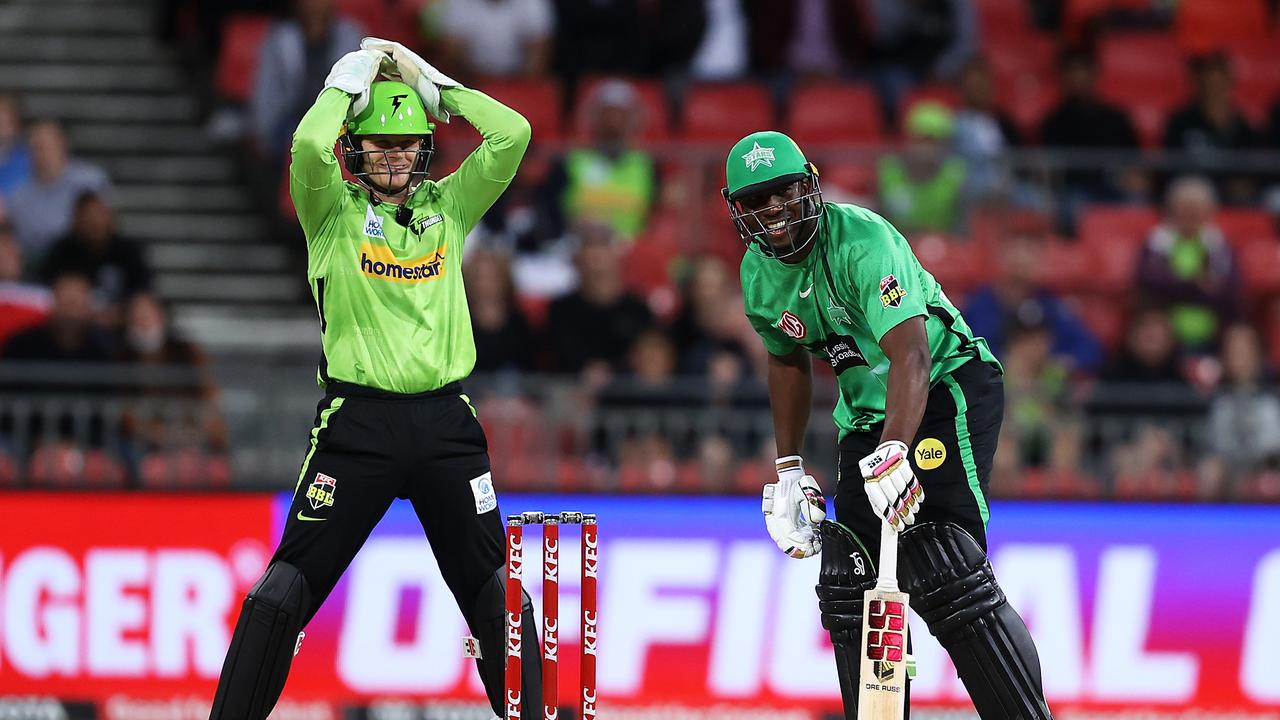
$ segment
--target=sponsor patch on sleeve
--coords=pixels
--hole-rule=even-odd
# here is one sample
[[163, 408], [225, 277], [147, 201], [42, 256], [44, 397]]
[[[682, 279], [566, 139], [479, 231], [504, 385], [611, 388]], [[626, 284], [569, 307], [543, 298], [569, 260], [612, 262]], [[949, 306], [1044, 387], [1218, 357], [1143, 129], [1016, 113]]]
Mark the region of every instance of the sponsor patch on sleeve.
[[477, 514], [483, 514], [495, 510], [497, 506], [496, 493], [491, 478], [491, 473], [488, 472], [471, 480], [470, 484], [474, 496]]
[[903, 298], [907, 293], [905, 289], [901, 287], [895, 276], [891, 274], [882, 278], [879, 284], [880, 296], [882, 304], [885, 308], [895, 308], [900, 307]]

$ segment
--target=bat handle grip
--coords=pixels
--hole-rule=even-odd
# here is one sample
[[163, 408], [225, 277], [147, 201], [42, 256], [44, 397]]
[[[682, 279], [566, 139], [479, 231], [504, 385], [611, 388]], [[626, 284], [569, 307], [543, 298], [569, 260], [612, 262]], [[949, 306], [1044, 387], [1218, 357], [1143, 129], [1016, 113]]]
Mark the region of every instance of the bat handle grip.
[[894, 591], [898, 591], [897, 572], [897, 559], [898, 533], [893, 526], [886, 522], [881, 522], [881, 540], [879, 556], [879, 573], [877, 579], [877, 588]]

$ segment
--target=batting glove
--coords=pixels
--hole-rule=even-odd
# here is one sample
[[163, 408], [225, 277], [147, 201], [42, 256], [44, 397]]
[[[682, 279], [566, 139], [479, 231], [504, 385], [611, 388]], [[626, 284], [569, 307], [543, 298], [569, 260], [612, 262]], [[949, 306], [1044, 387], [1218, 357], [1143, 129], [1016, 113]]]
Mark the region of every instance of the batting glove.
[[864, 480], [864, 489], [874, 511], [887, 522], [900, 532], [915, 521], [916, 514], [924, 499], [924, 493], [910, 466], [907, 446], [900, 441], [892, 440], [883, 443], [871, 454], [863, 458], [858, 464]]
[[401, 43], [372, 37], [365, 37], [360, 45], [365, 49], [384, 52], [392, 59], [402, 80], [416, 90], [430, 114], [443, 122], [448, 122], [451, 112], [442, 106], [440, 90], [443, 87], [461, 87], [461, 84], [439, 71]]
[[377, 76], [384, 62], [391, 63], [391, 58], [381, 51], [363, 49], [347, 53], [334, 64], [325, 82], [324, 89], [337, 88], [353, 96], [350, 114], [355, 117], [366, 108], [369, 100], [369, 90], [372, 83]]
[[789, 456], [776, 460], [778, 482], [764, 485], [762, 507], [768, 532], [780, 549], [793, 558], [805, 558], [820, 553], [821, 543], [817, 527], [826, 517], [825, 499], [820, 487], [812, 476], [805, 474], [800, 456]]

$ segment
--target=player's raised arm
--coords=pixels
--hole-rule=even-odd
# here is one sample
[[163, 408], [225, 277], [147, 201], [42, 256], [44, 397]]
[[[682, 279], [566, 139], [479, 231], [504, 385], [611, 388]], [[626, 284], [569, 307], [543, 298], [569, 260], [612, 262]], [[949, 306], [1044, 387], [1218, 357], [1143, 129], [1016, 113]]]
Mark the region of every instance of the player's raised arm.
[[357, 50], [344, 55], [332, 68], [321, 93], [303, 117], [294, 133], [291, 147], [290, 194], [302, 226], [310, 243], [322, 235], [318, 231], [337, 208], [342, 193], [342, 176], [333, 149], [349, 115], [356, 115], [368, 104], [369, 90], [387, 56], [375, 50]]
[[400, 44], [367, 37], [361, 45], [367, 49], [383, 50], [392, 58], [405, 82], [417, 89], [429, 112], [446, 123], [451, 115], [461, 116], [481, 134], [483, 141], [463, 162], [455, 172], [439, 181], [438, 187], [442, 195], [458, 209], [465, 228], [472, 228], [512, 181], [531, 139], [531, 130], [528, 122], [521, 114], [481, 92], [464, 87]]

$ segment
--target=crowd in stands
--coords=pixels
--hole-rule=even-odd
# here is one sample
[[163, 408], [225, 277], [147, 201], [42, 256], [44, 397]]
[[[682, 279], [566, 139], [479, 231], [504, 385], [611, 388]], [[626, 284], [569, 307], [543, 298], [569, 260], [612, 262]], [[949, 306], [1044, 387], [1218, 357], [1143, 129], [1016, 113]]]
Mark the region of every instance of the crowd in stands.
[[[741, 247], [720, 197], [725, 149], [745, 132], [771, 126], [791, 132], [817, 163], [826, 199], [858, 202], [884, 214], [907, 235], [924, 263], [1004, 363], [1010, 402], [994, 482], [1002, 493], [1025, 495], [1275, 499], [1280, 496], [1280, 402], [1273, 389], [1280, 356], [1280, 74], [1280, 9], [1275, 1], [1150, 0], [702, 0], [170, 0], [161, 29], [203, 84], [211, 135], [244, 161], [244, 177], [295, 250], [301, 248], [284, 185], [290, 133], [334, 61], [368, 33], [406, 42], [456, 78], [512, 104], [534, 125], [534, 147], [512, 186], [468, 241], [466, 276], [478, 351], [477, 373], [518, 386], [543, 373], [571, 378], [589, 412], [760, 412], [763, 350], [742, 317], [735, 274]], [[3, 301], [21, 309], [0, 319], [0, 332], [44, 334], [0, 350], [30, 346], [81, 353], [124, 358], [146, 333], [129, 327], [136, 314], [166, 328], [141, 254], [111, 230], [110, 188], [101, 172], [69, 159], [58, 127], [33, 118], [22, 132], [12, 100], [0, 99], [0, 183], [10, 240], [0, 242]], [[548, 443], [598, 460], [615, 478], [579, 483], [642, 490], [754, 490], [771, 451], [757, 427], [721, 432], [580, 429], [570, 442], [542, 425], [539, 404], [518, 392], [492, 395], [486, 409], [497, 464], [507, 441], [524, 453]], [[446, 173], [476, 139], [443, 125], [433, 175]], [[198, 424], [205, 449], [225, 450], [225, 434], [213, 420]], [[199, 354], [189, 347], [173, 361], [199, 366]], [[95, 311], [83, 312], [86, 285]]]
[[[226, 477], [226, 436], [215, 408], [216, 392], [203, 373], [204, 359], [196, 346], [174, 335], [164, 302], [153, 293], [151, 269], [141, 248], [120, 234], [111, 202], [112, 186], [101, 168], [70, 155], [62, 128], [52, 120], [36, 119], [24, 124], [17, 97], [0, 96], [0, 362], [9, 372], [0, 377], [0, 392], [7, 400], [0, 408], [0, 485], [15, 483], [20, 473], [34, 483], [49, 485], [78, 482], [88, 473], [109, 485], [142, 484], [171, 485], [174, 463], [184, 462], [186, 477]], [[87, 396], [115, 394], [126, 406], [112, 418], [63, 410], [23, 415], [17, 409], [50, 386], [65, 394]], [[130, 370], [121, 381], [98, 377], [100, 364], [117, 364]], [[175, 415], [170, 400], [185, 395], [195, 399]], [[174, 368], [187, 368], [191, 373], [175, 380]], [[72, 372], [59, 373], [55, 366], [68, 364]]]

